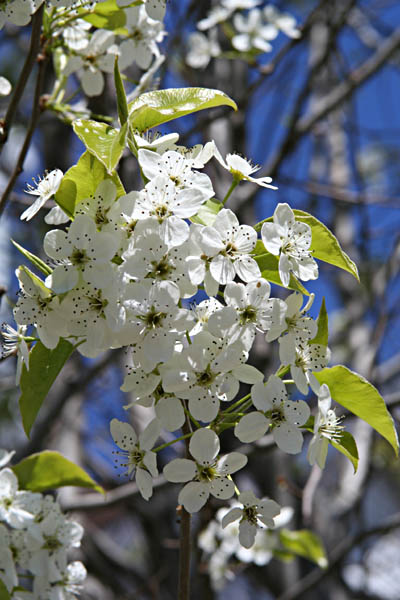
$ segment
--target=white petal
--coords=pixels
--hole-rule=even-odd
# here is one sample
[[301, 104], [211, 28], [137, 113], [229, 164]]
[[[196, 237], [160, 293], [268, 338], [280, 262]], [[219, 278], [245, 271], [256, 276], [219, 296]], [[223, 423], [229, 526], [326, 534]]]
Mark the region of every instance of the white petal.
[[235, 427], [234, 434], [242, 443], [249, 443], [260, 439], [266, 432], [269, 426], [269, 422], [263, 414], [259, 412], [253, 412], [244, 416]]
[[156, 418], [151, 421], [139, 436], [139, 443], [141, 448], [145, 450], [151, 450], [160, 434], [161, 428], [161, 422]]
[[232, 281], [235, 277], [235, 268], [231, 260], [227, 257], [220, 254], [213, 258], [210, 264], [210, 272], [213, 278], [219, 283], [224, 285]]
[[224, 475], [228, 475], [232, 474], [241, 469], [246, 465], [248, 460], [246, 455], [238, 452], [232, 452], [222, 457], [218, 464], [218, 472]]
[[232, 372], [235, 377], [240, 381], [244, 383], [250, 384], [254, 384], [257, 382], [262, 382], [264, 377], [263, 373], [253, 366], [247, 364], [243, 364], [235, 368]]
[[207, 501], [209, 496], [209, 490], [207, 485], [197, 482], [190, 482], [186, 484], [179, 494], [178, 498], [178, 502], [183, 505], [187, 512], [192, 513], [199, 511], [204, 505]]
[[234, 507], [236, 508], [232, 508], [229, 512], [225, 514], [221, 522], [222, 528], [224, 528], [228, 525], [236, 520], [241, 519], [243, 514], [243, 510], [238, 507]]
[[310, 415], [310, 409], [308, 405], [305, 401], [301, 400], [299, 401], [289, 401], [284, 404], [284, 409], [285, 418], [291, 423], [298, 426], [305, 424], [308, 419]]
[[164, 467], [163, 474], [167, 480], [174, 483], [191, 481], [195, 476], [197, 472], [196, 464], [192, 460], [186, 459], [174, 459]]
[[137, 467], [136, 472], [136, 481], [140, 492], [142, 496], [145, 500], [149, 500], [153, 493], [153, 487], [152, 478], [150, 474], [145, 470]]
[[165, 429], [169, 431], [174, 431], [180, 428], [185, 421], [185, 414], [180, 399], [173, 397], [160, 398], [155, 407], [156, 414]]
[[135, 445], [137, 440], [137, 436], [133, 428], [129, 423], [120, 421], [117, 419], [113, 419], [110, 423], [110, 427], [111, 435], [116, 445], [125, 450], [131, 450]]
[[235, 492], [235, 486], [232, 480], [222, 477], [224, 478], [218, 478], [213, 480], [210, 485], [210, 493], [215, 497], [219, 499], [224, 500], [231, 498]]
[[273, 436], [275, 441], [280, 449], [285, 452], [291, 454], [296, 454], [300, 452], [302, 448], [303, 440], [303, 436], [299, 429], [293, 425], [287, 422], [283, 422], [275, 427], [272, 431]]
[[197, 429], [190, 440], [189, 447], [190, 454], [201, 464], [206, 465], [212, 464], [216, 456], [218, 455], [220, 448], [219, 438], [215, 432], [209, 429]]
[[256, 280], [261, 277], [261, 272], [259, 267], [256, 261], [252, 257], [248, 256], [240, 256], [234, 263], [234, 267], [237, 274], [243, 281], [247, 282], [251, 282]]
[[199, 397], [189, 399], [189, 410], [191, 414], [196, 420], [204, 422], [209, 423], [215, 419], [218, 413], [220, 404], [218, 399], [214, 396], [209, 394], [205, 394]]
[[256, 525], [253, 524], [246, 520], [243, 520], [239, 525], [239, 540], [241, 545], [246, 548], [250, 548], [253, 546], [257, 529]]

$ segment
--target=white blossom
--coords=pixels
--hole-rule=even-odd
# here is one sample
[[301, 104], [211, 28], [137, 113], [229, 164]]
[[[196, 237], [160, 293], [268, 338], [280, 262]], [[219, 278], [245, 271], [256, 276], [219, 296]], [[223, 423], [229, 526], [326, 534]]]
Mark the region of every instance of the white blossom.
[[238, 500], [243, 506], [243, 508], [235, 507], [230, 510], [222, 519], [222, 527], [225, 528], [228, 524], [240, 519], [239, 526], [239, 540], [242, 546], [249, 549], [254, 543], [258, 527], [264, 527], [275, 528], [274, 518], [280, 513], [280, 506], [274, 501], [270, 499], [264, 499], [260, 501], [251, 491], [246, 491], [239, 494]]
[[126, 17], [126, 27], [128, 31], [128, 36], [121, 42], [119, 47], [120, 57], [120, 68], [124, 69], [132, 64], [133, 60], [142, 69], [146, 70], [150, 67], [153, 55], [158, 56], [159, 54], [156, 42], [163, 41], [164, 33], [161, 23], [150, 18], [146, 12], [145, 7], [141, 6], [134, 6], [124, 9]]
[[9, 80], [2, 76], [0, 76], [0, 96], [5, 96], [9, 95], [12, 89], [11, 82], [10, 84]]
[[16, 385], [19, 384], [23, 364], [25, 364], [26, 369], [29, 370], [29, 350], [26, 342], [24, 338], [27, 330], [27, 325], [19, 325], [16, 330], [6, 323], [3, 323], [1, 328], [0, 335], [2, 339], [0, 339], [0, 357], [3, 358], [13, 354], [17, 354]]
[[270, 429], [275, 442], [282, 451], [292, 454], [300, 453], [303, 442], [303, 437], [299, 427], [305, 424], [310, 414], [310, 409], [305, 401], [289, 401], [285, 385], [279, 377], [271, 374], [265, 386], [261, 381], [252, 386], [251, 391], [252, 402], [259, 412], [252, 412], [244, 416], [235, 427], [235, 435], [243, 442], [248, 443], [260, 438]]
[[275, 190], [278, 189], [276, 186], [270, 185], [272, 181], [272, 177], [267, 177], [255, 178], [250, 175], [261, 168], [258, 166], [253, 166], [249, 161], [237, 154], [227, 154], [225, 161], [216, 147], [214, 153], [215, 157], [222, 166], [232, 174], [234, 180], [239, 181], [246, 180], [257, 184], [263, 187]]
[[275, 27], [264, 23], [261, 10], [256, 8], [249, 11], [247, 16], [240, 13], [234, 15], [233, 22], [238, 34], [234, 35], [232, 39], [232, 44], [234, 48], [241, 52], [247, 52], [254, 48], [262, 52], [269, 52], [273, 49], [269, 42], [277, 37], [278, 31]]
[[237, 452], [233, 452], [223, 457], [218, 459], [220, 447], [219, 439], [215, 432], [209, 429], [200, 429], [195, 431], [190, 440], [189, 447], [190, 453], [195, 460], [185, 459], [175, 459], [164, 467], [164, 475], [169, 482], [188, 482], [179, 493], [178, 501], [188, 512], [193, 513], [199, 511], [207, 501], [210, 494], [219, 499], [229, 499], [234, 493], [235, 485], [228, 476], [244, 467], [247, 462], [247, 457]]
[[0, 4], [0, 31], [4, 26], [7, 21], [8, 21], [14, 25], [21, 26], [27, 25], [29, 23], [31, 16], [40, 6], [44, 0], [6, 0]]
[[319, 391], [320, 385], [313, 372], [318, 372], [327, 366], [330, 356], [330, 352], [328, 348], [320, 344], [312, 344], [305, 342], [295, 346], [292, 336], [285, 336], [279, 339], [280, 348], [279, 351], [280, 359], [283, 366], [290, 366], [290, 372], [298, 390], [303, 394], [307, 394], [309, 385], [317, 395]]
[[188, 52], [185, 58], [186, 63], [191, 67], [197, 69], [204, 69], [209, 63], [211, 59], [217, 57], [222, 52], [218, 42], [215, 30], [211, 30], [208, 36], [205, 35], [199, 32], [195, 32], [191, 33], [188, 39]]
[[314, 300], [315, 295], [311, 294], [309, 299], [302, 309], [303, 297], [299, 292], [293, 292], [284, 302], [286, 309], [282, 320], [274, 320], [266, 336], [266, 340], [270, 342], [276, 339], [285, 332], [291, 338], [293, 345], [300, 344], [302, 342], [311, 340], [316, 336], [318, 329], [317, 323], [310, 317], [306, 315]]
[[35, 186], [27, 185], [28, 189], [25, 192], [32, 195], [39, 196], [30, 207], [24, 211], [20, 217], [21, 221], [25, 219], [28, 221], [43, 207], [45, 203], [53, 197], [59, 188], [63, 175], [62, 170], [56, 169], [46, 174], [44, 178], [39, 178], [37, 184], [34, 180]]
[[152, 449], [160, 433], [160, 422], [156, 419], [152, 420], [138, 437], [132, 426], [128, 423], [113, 419], [110, 423], [111, 434], [115, 443], [121, 450], [114, 453], [123, 457], [124, 462], [120, 465], [126, 468], [129, 476], [135, 475], [136, 481], [140, 492], [143, 498], [147, 500], [152, 496], [153, 491], [152, 478], [158, 476], [156, 453]]
[[331, 409], [331, 397], [329, 388], [327, 384], [322, 384], [318, 393], [318, 412], [315, 418], [314, 425], [314, 432], [308, 448], [307, 459], [312, 466], [316, 463], [322, 470], [325, 465], [328, 449], [329, 441], [339, 442], [342, 434], [343, 427], [340, 423], [342, 419], [336, 416], [334, 409]]
[[300, 279], [305, 281], [318, 278], [318, 265], [312, 257], [310, 249], [312, 236], [310, 227], [305, 223], [296, 221], [292, 210], [286, 203], [277, 205], [273, 217], [273, 223], [263, 223], [261, 231], [262, 240], [266, 249], [274, 255], [279, 256], [279, 274], [282, 282], [285, 287], [289, 285], [291, 272]]
[[263, 11], [265, 19], [271, 24], [288, 36], [288, 37], [296, 39], [301, 36], [301, 32], [296, 26], [296, 20], [293, 16], [288, 13], [283, 13], [278, 10], [274, 5], [268, 5], [264, 7]]

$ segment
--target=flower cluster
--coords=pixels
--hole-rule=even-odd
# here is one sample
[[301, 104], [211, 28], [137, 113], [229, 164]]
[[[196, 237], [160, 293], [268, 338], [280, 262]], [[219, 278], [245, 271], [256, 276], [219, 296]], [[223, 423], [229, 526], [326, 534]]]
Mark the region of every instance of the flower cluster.
[[[86, 577], [85, 565], [78, 561], [68, 563], [68, 549], [79, 547], [84, 530], [80, 524], [65, 518], [60, 509], [59, 505], [52, 496], [18, 489], [18, 479], [12, 470], [5, 466], [13, 454], [0, 450], [0, 457], [0, 475], [0, 578], [13, 600], [53, 600], [57, 598], [73, 600], [79, 592]], [[28, 590], [19, 581], [20, 576], [25, 582], [28, 572], [31, 583]]]
[[[273, 48], [270, 42], [276, 38], [281, 31], [290, 38], [297, 38], [301, 35], [299, 29], [296, 28], [296, 19], [288, 13], [281, 13], [274, 5], [268, 5], [261, 9], [259, 0], [221, 0], [220, 4], [213, 7], [208, 15], [197, 23], [198, 31], [191, 33], [188, 39], [188, 52], [186, 58], [187, 64], [193, 68], [205, 68], [212, 58], [220, 56], [230, 56], [222, 47], [218, 41], [220, 31], [217, 26], [222, 25], [221, 30], [229, 36], [227, 42], [229, 50], [237, 53], [249, 53], [255, 56], [260, 53], [270, 52]], [[228, 20], [230, 24], [229, 34], [225, 24]]]
[[[231, 477], [247, 464], [247, 456], [240, 450], [221, 455], [219, 433], [230, 427], [241, 444], [256, 441], [269, 432], [277, 446], [286, 453], [297, 454], [302, 450], [303, 434], [311, 413], [307, 401], [290, 399], [289, 384], [306, 396], [310, 388], [325, 399], [328, 386], [320, 386], [315, 374], [328, 364], [329, 348], [315, 341], [319, 326], [307, 313], [314, 296], [303, 306], [303, 295], [294, 291], [285, 299], [271, 297], [271, 284], [263, 277], [257, 258], [266, 254], [276, 261], [283, 289], [295, 281], [316, 278], [319, 270], [311, 254], [311, 229], [285, 204], [278, 204], [273, 217], [260, 225], [261, 241], [253, 227], [241, 224], [235, 214], [221, 203], [211, 218], [201, 218], [214, 196], [213, 184], [203, 168], [213, 158], [231, 174], [233, 188], [242, 181], [273, 189], [270, 178], [252, 178], [254, 169], [246, 159], [230, 153], [224, 160], [213, 142], [189, 150], [176, 145], [178, 135], [168, 135], [151, 144], [136, 135], [137, 158], [145, 183], [143, 188], [126, 193], [108, 176], [100, 182], [92, 196], [78, 202], [72, 222], [65, 227], [49, 230], [43, 241], [50, 272], [43, 281], [25, 266], [17, 270], [21, 291], [13, 313], [19, 329], [7, 338], [7, 350], [22, 356], [28, 368], [25, 335], [27, 328], [35, 325], [37, 337], [47, 348], [55, 348], [62, 337], [69, 340], [83, 356], [94, 357], [111, 348], [125, 348], [126, 370], [122, 390], [130, 393], [131, 403], [154, 409], [152, 422], [138, 435], [130, 424], [113, 418], [110, 431], [118, 449], [117, 460], [136, 480], [142, 496], [148, 500], [153, 492], [153, 478], [158, 476], [157, 454], [166, 446], [154, 446], [162, 432], [183, 432], [166, 445], [188, 439], [188, 458], [174, 457], [162, 470], [169, 482], [183, 484], [177, 499], [190, 514], [199, 511], [211, 496], [226, 501], [238, 493], [242, 508], [235, 508], [224, 517], [223, 526], [239, 520], [239, 542], [247, 549], [253, 545], [258, 527], [272, 527], [280, 507], [272, 500], [259, 501], [251, 491], [238, 491]], [[321, 400], [309, 457], [310, 462], [324, 464], [328, 439], [337, 440], [338, 431], [326, 400]], [[257, 332], [267, 343], [278, 342], [281, 367], [264, 382], [264, 373], [247, 363]], [[29, 213], [29, 219], [58, 188], [63, 175], [58, 171], [50, 173], [31, 192], [38, 196]], [[236, 400], [241, 384], [251, 385], [250, 395]], [[289, 370], [293, 379], [283, 379]]]

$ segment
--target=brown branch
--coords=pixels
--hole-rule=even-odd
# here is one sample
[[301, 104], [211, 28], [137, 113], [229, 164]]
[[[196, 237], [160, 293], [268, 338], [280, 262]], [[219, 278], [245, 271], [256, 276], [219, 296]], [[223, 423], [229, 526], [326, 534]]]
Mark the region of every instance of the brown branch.
[[285, 592], [276, 600], [300, 600], [304, 598], [304, 594], [318, 584], [335, 570], [340, 564], [351, 550], [365, 540], [374, 535], [381, 535], [400, 527], [400, 513], [396, 513], [385, 521], [380, 525], [356, 534], [350, 535], [340, 542], [332, 552], [329, 561], [329, 565], [326, 570], [315, 569]]
[[32, 107], [32, 114], [29, 126], [15, 167], [10, 178], [7, 186], [0, 200], [0, 216], [1, 216], [5, 208], [9, 196], [19, 175], [23, 170], [23, 166], [27, 152], [28, 152], [32, 137], [42, 111], [41, 102], [41, 95], [44, 83], [45, 73], [48, 57], [45, 55], [39, 55], [38, 59], [39, 65]]
[[1, 124], [0, 143], [0, 152], [7, 139], [16, 112], [30, 75], [35, 63], [40, 47], [40, 38], [44, 5], [43, 3], [32, 17], [32, 26], [30, 46], [25, 62], [12, 96], [4, 119]]

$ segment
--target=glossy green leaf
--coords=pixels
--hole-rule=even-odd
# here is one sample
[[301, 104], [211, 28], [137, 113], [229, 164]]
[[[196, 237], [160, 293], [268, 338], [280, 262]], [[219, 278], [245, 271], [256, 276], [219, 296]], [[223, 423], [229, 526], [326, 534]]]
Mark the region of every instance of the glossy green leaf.
[[[105, 29], [110, 30], [117, 34], [122, 34], [126, 31], [125, 27], [126, 23], [126, 16], [124, 10], [118, 6], [116, 0], [106, 0], [106, 1], [96, 3], [93, 13], [82, 18], [99, 29]], [[81, 10], [86, 13], [86, 6]]]
[[0, 600], [10, 600], [11, 598], [11, 597], [7, 589], [7, 588], [1, 578], [0, 579]]
[[314, 373], [316, 377], [321, 384], [325, 383], [329, 386], [332, 398], [338, 403], [357, 416], [366, 422], [391, 444], [397, 455], [398, 453], [399, 445], [396, 431], [393, 420], [385, 404], [384, 400], [375, 387], [371, 384], [362, 376], [350, 370], [341, 364], [331, 368], [326, 368], [319, 372]]
[[358, 451], [356, 443], [354, 438], [351, 433], [347, 431], [343, 431], [340, 438], [340, 441], [336, 442], [329, 440], [330, 444], [350, 460], [353, 466], [355, 472], [357, 471], [359, 459]]
[[342, 249], [337, 239], [331, 231], [321, 222], [313, 216], [305, 212], [295, 209], [294, 212], [296, 219], [309, 225], [312, 231], [312, 239], [311, 248], [314, 258], [318, 259], [338, 267], [352, 274], [359, 281], [359, 276], [357, 266]]
[[45, 275], [47, 276], [52, 273], [52, 269], [41, 259], [29, 251], [24, 248], [19, 244], [12, 239], [11, 241], [21, 254], [26, 258], [39, 270]]
[[[258, 240], [254, 252], [254, 258], [258, 264], [263, 278], [282, 287], [284, 287], [280, 278], [278, 267], [280, 258], [267, 252], [261, 240]], [[284, 289], [289, 289], [301, 292], [304, 295], [310, 296], [310, 294], [306, 288], [301, 284], [293, 274], [291, 274], [289, 286]]]
[[11, 467], [18, 479], [20, 489], [36, 492], [42, 492], [48, 490], [65, 486], [74, 486], [90, 488], [104, 494], [103, 488], [96, 483], [83, 469], [72, 462], [56, 451], [45, 450], [45, 451], [33, 454]]
[[114, 81], [116, 90], [117, 100], [117, 105], [120, 124], [123, 125], [127, 122], [128, 118], [128, 107], [125, 90], [119, 69], [118, 62], [118, 58], [117, 54], [115, 58], [114, 69]]
[[72, 167], [65, 173], [55, 197], [56, 203], [72, 218], [74, 216], [76, 205], [83, 200], [91, 197], [95, 192], [100, 182], [105, 179], [111, 179], [117, 187], [117, 197], [126, 194], [123, 186], [116, 172], [112, 176], [108, 175], [106, 168], [94, 155], [87, 151], [80, 157], [77, 164]]
[[24, 363], [20, 380], [21, 394], [19, 401], [19, 405], [24, 429], [27, 436], [29, 436], [32, 426], [47, 395], [58, 374], [67, 360], [74, 350], [74, 346], [66, 340], [61, 339], [55, 349], [51, 350], [45, 347], [41, 342], [37, 342], [31, 351], [29, 357], [29, 372]]
[[125, 122], [120, 129], [116, 129], [105, 123], [91, 120], [78, 119], [74, 121], [73, 126], [74, 131], [85, 145], [88, 151], [96, 157], [105, 167], [111, 176], [119, 161], [126, 146], [127, 130], [128, 126]]
[[190, 219], [192, 222], [207, 226], [212, 226], [218, 213], [223, 207], [222, 203], [214, 199], [209, 199], [201, 206], [197, 214]]
[[198, 111], [220, 106], [229, 106], [237, 110], [237, 106], [234, 101], [221, 91], [212, 89], [193, 87], [187, 87], [185, 88], [173, 88], [148, 92], [143, 94], [129, 104], [129, 120], [133, 129], [142, 132], [166, 122], [173, 120]]
[[303, 557], [317, 564], [321, 568], [325, 568], [328, 566], [328, 562], [325, 550], [319, 537], [314, 533], [305, 529], [304, 530], [292, 531], [283, 528], [279, 533], [279, 539], [284, 548], [295, 554]]
[[[332, 440], [328, 439], [329, 444], [331, 445], [349, 459], [353, 466], [355, 472], [357, 471], [358, 467], [359, 458], [357, 446], [354, 438], [351, 433], [346, 431], [342, 431], [340, 438], [337, 442], [333, 442]], [[314, 416], [310, 416], [307, 422], [302, 428], [312, 433], [314, 432]]]
[[34, 286], [40, 288], [43, 297], [50, 297], [52, 293], [45, 285], [43, 281], [29, 269], [25, 265], [20, 265], [17, 270], [17, 277], [19, 272], [24, 272], [24, 274], [28, 276]]
[[328, 316], [325, 303], [325, 298], [323, 298], [317, 322], [318, 328], [317, 335], [309, 342], [312, 344], [319, 344], [324, 346], [328, 346], [328, 334], [329, 336], [328, 327]]

